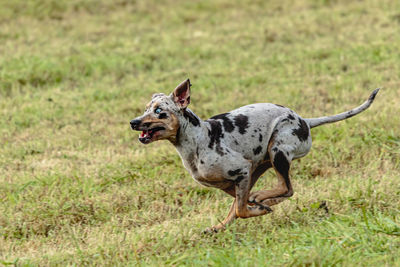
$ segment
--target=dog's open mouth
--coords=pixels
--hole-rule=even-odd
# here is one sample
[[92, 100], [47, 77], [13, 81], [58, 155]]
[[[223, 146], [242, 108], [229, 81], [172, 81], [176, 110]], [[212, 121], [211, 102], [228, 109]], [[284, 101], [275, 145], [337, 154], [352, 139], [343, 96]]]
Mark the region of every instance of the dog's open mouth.
[[143, 143], [143, 144], [147, 144], [151, 142], [152, 140], [152, 139], [156, 133], [162, 130], [166, 130], [165, 129], [164, 127], [156, 127], [151, 129], [142, 131], [139, 137], [139, 141]]

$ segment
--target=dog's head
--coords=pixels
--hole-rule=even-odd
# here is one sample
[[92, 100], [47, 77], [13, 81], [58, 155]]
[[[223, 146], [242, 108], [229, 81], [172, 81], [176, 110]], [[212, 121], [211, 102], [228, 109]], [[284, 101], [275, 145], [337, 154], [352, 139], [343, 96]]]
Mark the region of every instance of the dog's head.
[[177, 86], [173, 92], [168, 96], [164, 94], [154, 94], [151, 101], [146, 106], [144, 114], [130, 121], [131, 128], [134, 130], [141, 131], [138, 140], [144, 144], [148, 144], [154, 141], [166, 139], [174, 143], [176, 139], [180, 125], [178, 117], [181, 113], [181, 110], [184, 110], [190, 102], [190, 80], [188, 79]]

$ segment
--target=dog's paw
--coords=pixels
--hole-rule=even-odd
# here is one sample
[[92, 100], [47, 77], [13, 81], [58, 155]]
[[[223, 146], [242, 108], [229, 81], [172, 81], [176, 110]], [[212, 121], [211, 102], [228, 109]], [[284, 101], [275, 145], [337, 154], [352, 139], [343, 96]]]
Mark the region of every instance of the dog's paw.
[[268, 205], [258, 203], [256, 204], [259, 209], [262, 210], [266, 210], [268, 214], [269, 213], [273, 211]]
[[266, 213], [269, 213], [273, 211], [268, 205], [262, 204], [258, 202], [253, 201], [252, 203], [251, 201], [251, 206], [247, 207], [251, 210], [266, 211]]

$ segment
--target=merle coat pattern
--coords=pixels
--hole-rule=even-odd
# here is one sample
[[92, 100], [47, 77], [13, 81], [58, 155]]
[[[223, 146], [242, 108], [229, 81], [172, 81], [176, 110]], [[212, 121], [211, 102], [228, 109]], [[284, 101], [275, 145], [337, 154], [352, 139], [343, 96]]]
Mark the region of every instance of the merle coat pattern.
[[[219, 188], [235, 198], [230, 210], [226, 219], [219, 224], [208, 229], [208, 231], [218, 231], [237, 218], [245, 218], [263, 215], [272, 211], [271, 206], [277, 204], [293, 195], [293, 190], [290, 180], [289, 171], [292, 160], [303, 157], [310, 151], [311, 143], [310, 128], [329, 123], [349, 118], [367, 109], [373, 101], [379, 89], [375, 90], [366, 102], [354, 109], [337, 115], [317, 118], [304, 119], [290, 109], [277, 104], [263, 103], [247, 105], [226, 113], [214, 116], [207, 120], [203, 121], [188, 108], [190, 101], [190, 82], [188, 78], [183, 82], [168, 96], [164, 94], [154, 94], [143, 115], [131, 121], [131, 126], [133, 130], [143, 131], [138, 138], [142, 143], [147, 144], [157, 140], [167, 139], [176, 147], [185, 167], [196, 181], [203, 185]], [[263, 173], [273, 166], [278, 178], [278, 185], [274, 189], [251, 192], [252, 187]]]

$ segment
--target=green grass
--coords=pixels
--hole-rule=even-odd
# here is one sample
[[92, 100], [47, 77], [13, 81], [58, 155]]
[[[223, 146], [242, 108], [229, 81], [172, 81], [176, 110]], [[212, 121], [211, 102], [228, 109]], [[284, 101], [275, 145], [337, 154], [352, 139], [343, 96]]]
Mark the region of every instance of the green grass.
[[[287, 266], [400, 266], [400, 107], [400, 2], [388, 0], [346, 1], [338, 0], [262, 1], [166, 1], [0, 0], [0, 263], [7, 265], [147, 265]], [[227, 214], [232, 199], [216, 189], [202, 187], [189, 176], [171, 144], [163, 141], [143, 147], [129, 128], [129, 121], [143, 112], [144, 106], [155, 92], [168, 93], [187, 76], [193, 83], [191, 108], [203, 119], [255, 101], [284, 104], [306, 118], [334, 114], [360, 105], [377, 86], [383, 88], [369, 110], [346, 121], [313, 129], [313, 148], [308, 156], [293, 163], [291, 171], [295, 194], [291, 199], [275, 207], [271, 215], [237, 221], [225, 231], [212, 236], [201, 236], [202, 229], [217, 223]], [[271, 171], [256, 185], [257, 189], [273, 186], [276, 179]]]

